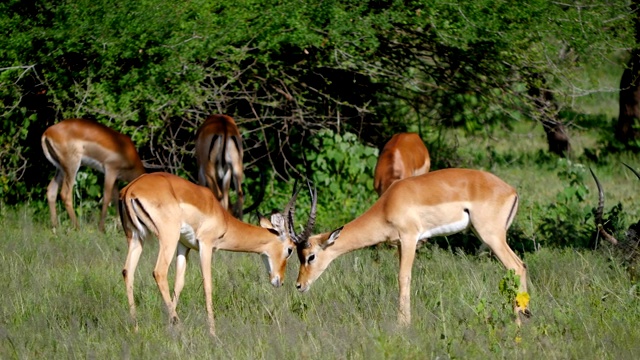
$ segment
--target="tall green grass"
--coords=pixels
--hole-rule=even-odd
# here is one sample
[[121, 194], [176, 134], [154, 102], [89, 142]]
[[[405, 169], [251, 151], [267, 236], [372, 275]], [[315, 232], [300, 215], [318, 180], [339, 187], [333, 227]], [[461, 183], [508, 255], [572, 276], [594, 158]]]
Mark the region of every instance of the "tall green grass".
[[0, 245], [0, 354], [1, 359], [64, 358], [112, 359], [117, 358], [222, 358], [245, 359], [268, 358], [351, 358], [355, 359], [414, 358], [586, 358], [613, 359], [634, 358], [640, 350], [640, 306], [637, 287], [629, 281], [624, 269], [610, 258], [607, 251], [541, 250], [524, 255], [530, 274], [533, 317], [520, 329], [514, 325], [507, 299], [501, 297], [497, 287], [506, 273], [501, 265], [490, 257], [456, 254], [431, 246], [421, 246], [414, 267], [412, 293], [413, 322], [408, 329], [395, 328], [397, 292], [397, 256], [393, 248], [367, 249], [353, 252], [336, 260], [308, 293], [300, 294], [293, 288], [298, 260], [291, 259], [284, 288], [272, 288], [258, 256], [221, 252], [214, 255], [213, 274], [214, 302], [218, 339], [212, 339], [208, 335], [197, 252], [191, 256], [186, 285], [178, 310], [183, 323], [179, 329], [171, 329], [151, 273], [157, 254], [157, 244], [152, 241], [145, 247], [138, 270], [135, 290], [140, 326], [138, 334], [131, 330], [121, 270], [126, 254], [126, 242], [113, 217], [106, 235], [98, 232], [94, 223], [84, 223], [82, 231], [60, 229], [55, 235], [51, 232], [44, 216], [35, 215], [29, 206], [16, 209], [2, 208], [0, 219], [3, 235]]
[[[520, 196], [520, 209], [508, 237], [518, 252], [526, 241], [537, 245], [522, 254], [529, 270], [532, 318], [518, 329], [513, 322], [510, 302], [501, 295], [498, 287], [506, 272], [496, 260], [486, 255], [475, 256], [426, 245], [419, 249], [413, 271], [411, 327], [396, 329], [398, 255], [392, 247], [359, 250], [338, 258], [306, 294], [299, 294], [294, 287], [298, 263], [294, 256], [290, 262], [284, 288], [272, 288], [258, 255], [219, 252], [214, 255], [213, 272], [214, 306], [218, 339], [209, 338], [197, 252], [191, 255], [186, 284], [178, 309], [183, 324], [171, 329], [151, 273], [158, 253], [155, 239], [147, 244], [138, 267], [135, 288], [140, 330], [132, 332], [121, 271], [126, 255], [126, 240], [114, 215], [109, 216], [106, 235], [97, 231], [97, 213], [85, 206], [81, 231], [70, 230], [66, 214], [61, 212], [62, 226], [55, 234], [49, 229], [46, 208], [41, 202], [11, 209], [0, 204], [0, 285], [0, 359], [65, 358], [109, 359], [168, 358], [298, 359], [335, 358], [365, 359], [528, 358], [633, 359], [640, 352], [640, 296], [625, 268], [602, 243], [592, 249], [551, 246], [554, 237], [590, 237], [595, 226], [588, 214], [597, 203], [597, 193], [587, 168], [594, 168], [605, 188], [607, 210], [620, 202], [624, 207], [623, 227], [640, 218], [637, 200], [638, 179], [621, 165], [622, 161], [640, 169], [640, 158], [634, 153], [608, 154], [603, 144], [612, 127], [608, 119], [574, 124], [569, 128], [574, 152], [568, 161], [547, 155], [543, 129], [529, 122], [514, 123], [510, 129], [499, 129], [489, 136], [466, 136], [452, 129], [441, 135], [447, 146], [430, 150], [436, 162], [492, 171], [517, 188]], [[337, 193], [335, 201], [325, 204], [318, 232], [341, 226], [346, 214], [360, 215], [377, 199], [373, 190], [347, 208]], [[582, 98], [576, 104], [582, 113], [615, 114], [615, 98], [605, 91], [588, 101]], [[561, 195], [572, 188], [566, 174], [581, 175], [579, 187], [587, 190], [584, 199], [572, 198], [562, 205]], [[301, 196], [298, 212], [304, 218], [309, 198]], [[274, 204], [285, 203], [290, 191], [284, 191]], [[552, 212], [565, 205], [567, 212]]]

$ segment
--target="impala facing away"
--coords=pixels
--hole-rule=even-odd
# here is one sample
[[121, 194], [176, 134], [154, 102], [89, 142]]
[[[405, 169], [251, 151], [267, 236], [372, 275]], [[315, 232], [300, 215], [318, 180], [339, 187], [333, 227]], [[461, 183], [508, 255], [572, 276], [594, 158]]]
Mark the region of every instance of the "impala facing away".
[[[208, 189], [167, 173], [151, 173], [140, 177], [124, 188], [120, 194], [121, 219], [128, 243], [128, 253], [122, 274], [124, 278], [131, 316], [137, 331], [136, 312], [133, 292], [134, 274], [146, 239], [152, 234], [159, 240], [159, 252], [153, 275], [164, 301], [172, 324], [180, 322], [176, 310], [185, 277], [187, 256], [191, 249], [199, 252], [210, 334], [215, 335], [212, 301], [211, 264], [213, 252], [217, 250], [258, 253], [262, 255], [268, 270], [271, 284], [277, 287], [282, 284], [287, 261], [293, 251], [295, 245], [291, 238], [298, 238], [288, 220], [293, 217], [293, 209], [296, 193], [286, 207], [283, 214], [273, 213], [270, 220], [260, 217], [260, 227], [241, 222], [226, 211]], [[167, 273], [177, 248], [176, 273], [173, 300], [170, 296]]]
[[[206, 119], [197, 131], [196, 138], [195, 150], [198, 167], [198, 180], [200, 185], [208, 187], [220, 202], [224, 209], [230, 210], [237, 218], [242, 219], [244, 196], [242, 188], [243, 176], [243, 148], [241, 135], [233, 118], [225, 115], [212, 115]], [[234, 189], [237, 193], [237, 200], [232, 209], [229, 209], [229, 193], [232, 181]]]
[[145, 170], [133, 143], [129, 137], [94, 121], [83, 119], [67, 119], [49, 127], [43, 134], [41, 140], [43, 151], [47, 159], [57, 168], [57, 172], [48, 186], [47, 193], [47, 198], [50, 210], [51, 223], [54, 228], [59, 224], [56, 214], [56, 198], [61, 185], [60, 196], [74, 226], [78, 229], [78, 224], [73, 205], [73, 196], [72, 192], [78, 170], [81, 165], [85, 165], [100, 171], [104, 173], [104, 189], [102, 209], [99, 229], [103, 231], [108, 206], [112, 200], [117, 200], [118, 190], [115, 184], [118, 179], [129, 182], [143, 174]]
[[[520, 293], [527, 293], [526, 266], [507, 244], [507, 230], [516, 215], [518, 203], [518, 196], [513, 188], [494, 175], [486, 172], [466, 169], [444, 169], [398, 181], [387, 190], [368, 211], [349, 223], [331, 232], [311, 236], [308, 240], [302, 239], [296, 243], [300, 266], [296, 287], [301, 292], [309, 290], [310, 286], [324, 271], [332, 261], [342, 254], [386, 241], [398, 242], [400, 264], [398, 280], [399, 286], [398, 324], [404, 326], [410, 324], [410, 287], [412, 267], [418, 242], [432, 237], [456, 233], [471, 227], [479, 238], [487, 244], [506, 268], [515, 270], [516, 275], [520, 276]], [[515, 303], [518, 324], [520, 321], [520, 314], [529, 315], [526, 303], [521, 304]]]
[[428, 172], [430, 167], [430, 161], [429, 152], [418, 134], [414, 133], [400, 133], [394, 135], [385, 145], [379, 156], [374, 175], [374, 187], [380, 197], [395, 181], [412, 176], [420, 175]]

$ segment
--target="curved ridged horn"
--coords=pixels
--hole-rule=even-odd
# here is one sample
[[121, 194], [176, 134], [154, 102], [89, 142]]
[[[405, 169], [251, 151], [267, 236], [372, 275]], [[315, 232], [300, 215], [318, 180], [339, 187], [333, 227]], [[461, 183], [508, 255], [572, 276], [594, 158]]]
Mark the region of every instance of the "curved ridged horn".
[[317, 202], [317, 192], [315, 186], [312, 189], [311, 183], [308, 179], [307, 182], [311, 198], [311, 207], [309, 217], [306, 225], [302, 232], [298, 235], [299, 243], [306, 243], [312, 232], [315, 225], [316, 218]]
[[623, 166], [624, 165], [632, 171], [638, 178], [639, 180], [640, 178], [640, 173], [638, 172], [633, 168], [627, 164], [623, 162]]
[[294, 184], [292, 197], [285, 207], [283, 212], [284, 218], [284, 224], [285, 228], [289, 233], [290, 236], [295, 243], [299, 241], [295, 233], [294, 224], [295, 204], [298, 193], [299, 193], [299, 189], [297, 189], [297, 179]]
[[598, 205], [595, 212], [595, 220], [596, 224], [599, 234], [614, 245], [618, 245], [618, 240], [610, 234], [606, 232], [602, 224], [603, 213], [604, 205], [604, 193], [601, 186], [600, 182], [591, 168], [589, 169], [596, 183], [598, 190], [598, 197], [599, 195]]

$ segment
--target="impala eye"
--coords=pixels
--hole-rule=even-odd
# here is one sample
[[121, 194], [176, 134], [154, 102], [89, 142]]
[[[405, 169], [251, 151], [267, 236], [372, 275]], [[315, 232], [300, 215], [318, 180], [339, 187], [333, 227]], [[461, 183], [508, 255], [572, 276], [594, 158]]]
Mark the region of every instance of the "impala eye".
[[309, 255], [307, 259], [307, 263], [310, 264], [314, 262], [316, 257], [315, 254], [310, 254], [312, 255]]
[[287, 247], [287, 258], [291, 256], [293, 251], [293, 248], [289, 247], [288, 249]]

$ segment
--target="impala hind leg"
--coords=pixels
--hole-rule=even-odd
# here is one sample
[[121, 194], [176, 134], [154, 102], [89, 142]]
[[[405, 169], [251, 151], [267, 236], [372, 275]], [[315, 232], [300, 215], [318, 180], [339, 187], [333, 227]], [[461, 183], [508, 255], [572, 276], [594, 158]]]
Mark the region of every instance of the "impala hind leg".
[[123, 271], [122, 272], [125, 284], [131, 319], [133, 321], [134, 331], [138, 332], [138, 326], [134, 296], [133, 288], [134, 284], [135, 271], [143, 248], [143, 242], [138, 237], [131, 234], [127, 234], [128, 246], [128, 252]]
[[229, 193], [231, 182], [232, 174], [230, 166], [225, 168], [224, 175], [220, 178], [219, 196], [219, 200], [223, 208], [227, 210], [232, 214], [235, 215], [233, 211], [230, 207]]
[[[475, 229], [476, 235], [486, 243], [505, 268], [514, 270], [516, 275], [519, 276], [520, 283], [518, 295], [527, 293], [527, 272], [525, 264], [522, 261], [512, 250], [507, 243], [506, 230], [501, 228], [493, 229], [486, 227], [479, 230]], [[514, 306], [514, 310], [517, 316], [516, 321], [520, 326], [521, 320], [520, 316], [529, 317], [530, 313], [527, 302], [521, 306], [516, 299]]]
[[179, 300], [180, 294], [184, 287], [186, 270], [187, 264], [187, 259], [190, 249], [179, 242], [178, 246], [176, 258], [176, 278], [174, 288], [173, 306], [177, 309], [177, 305]]
[[412, 268], [415, 257], [418, 234], [412, 234], [407, 236], [401, 235], [398, 251], [400, 262], [398, 280], [399, 290], [398, 325], [401, 327], [405, 327], [411, 324], [411, 312], [410, 291], [412, 272]]
[[159, 250], [157, 262], [153, 272], [153, 276], [155, 280], [164, 302], [168, 312], [171, 326], [179, 324], [180, 320], [177, 314], [176, 309], [171, 298], [169, 289], [168, 278], [168, 273], [170, 265], [177, 247], [177, 243], [168, 239], [179, 239], [179, 233], [172, 236], [158, 237], [159, 245]]
[[67, 163], [60, 165], [64, 167], [62, 171], [63, 175], [60, 193], [60, 196], [73, 225], [76, 229], [80, 227], [77, 220], [73, 204], [73, 188], [75, 184], [75, 178], [81, 164], [81, 159], [69, 158]]
[[64, 175], [63, 171], [58, 168], [55, 174], [47, 188], [47, 199], [50, 211], [50, 218], [52, 227], [54, 228], [58, 226], [58, 222], [56, 208], [56, 203], [59, 189], [63, 179]]
[[237, 151], [229, 151], [229, 158], [232, 169], [233, 176], [232, 174], [233, 187], [237, 195], [237, 199], [233, 207], [233, 213], [238, 219], [242, 219], [243, 213], [244, 195], [242, 187], [242, 183], [244, 179], [243, 168], [243, 162], [241, 154]]

